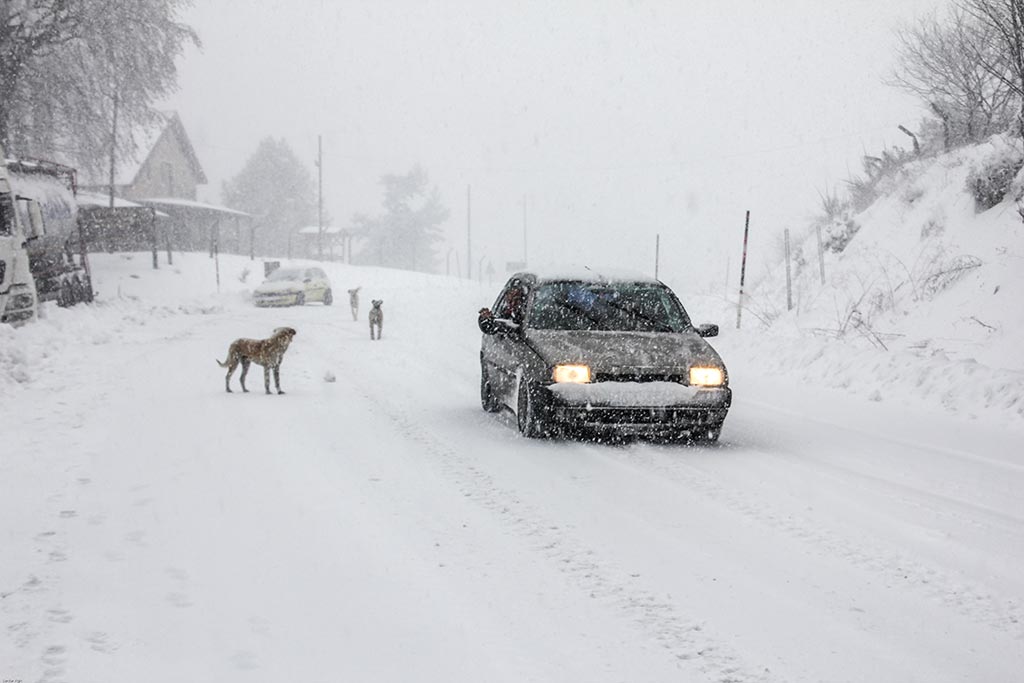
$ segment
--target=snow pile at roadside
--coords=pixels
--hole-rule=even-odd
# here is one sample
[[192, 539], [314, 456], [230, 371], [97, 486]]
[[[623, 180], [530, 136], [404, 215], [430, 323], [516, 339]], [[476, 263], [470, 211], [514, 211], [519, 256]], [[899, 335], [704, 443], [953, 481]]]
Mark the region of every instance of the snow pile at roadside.
[[933, 406], [970, 417], [982, 417], [1024, 428], [1024, 356], [1018, 352], [1019, 340], [1024, 338], [1024, 229], [1013, 198], [1024, 182], [1019, 175], [1002, 203], [979, 213], [968, 187], [972, 175], [1001, 159], [1019, 153], [1018, 144], [998, 136], [983, 144], [907, 164], [885, 182], [885, 192], [867, 209], [851, 217], [857, 233], [843, 252], [825, 254], [826, 283], [821, 285], [815, 232], [793, 240], [793, 310], [787, 311], [785, 263], [778, 263], [766, 278], [749, 288], [741, 333], [734, 331], [735, 309], [721, 303], [702, 299], [700, 305], [719, 314], [724, 323], [722, 345], [729, 348], [735, 365], [774, 372], [788, 381], [842, 389], [875, 401]]

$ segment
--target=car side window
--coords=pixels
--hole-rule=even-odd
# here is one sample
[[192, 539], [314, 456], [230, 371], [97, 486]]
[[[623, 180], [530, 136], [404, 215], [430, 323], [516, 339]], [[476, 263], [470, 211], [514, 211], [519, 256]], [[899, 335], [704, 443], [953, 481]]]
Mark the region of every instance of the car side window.
[[527, 292], [525, 284], [516, 279], [511, 281], [507, 286], [495, 307], [494, 314], [496, 318], [507, 319], [517, 323], [522, 323], [525, 311], [525, 305]]

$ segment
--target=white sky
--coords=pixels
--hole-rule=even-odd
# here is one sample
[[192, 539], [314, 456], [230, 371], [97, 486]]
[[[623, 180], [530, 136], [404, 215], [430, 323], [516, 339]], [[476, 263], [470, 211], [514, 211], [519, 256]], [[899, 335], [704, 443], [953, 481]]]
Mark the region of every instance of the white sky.
[[860, 167], [860, 155], [909, 141], [895, 125], [915, 125], [924, 112], [917, 102], [882, 83], [892, 66], [895, 25], [941, 3], [937, 0], [630, 2], [575, 1], [519, 2], [467, 1], [198, 0], [185, 19], [199, 31], [205, 48], [190, 51], [181, 64], [180, 92], [169, 105], [179, 110], [211, 182], [205, 197], [218, 200], [221, 182], [237, 172], [263, 136], [285, 137], [313, 171], [318, 133], [324, 135], [324, 200], [336, 223], [345, 224], [353, 212], [378, 213], [381, 198], [378, 176], [423, 164], [453, 213], [447, 228], [450, 243], [465, 260], [466, 184], [473, 187], [474, 270], [483, 255], [502, 273], [504, 261], [522, 257], [522, 196], [528, 196], [529, 260], [572, 261], [653, 270], [654, 234], [662, 234], [662, 269], [694, 272], [694, 279], [724, 278], [727, 258], [736, 279], [745, 209], [752, 210], [752, 267], [773, 255], [771, 237], [787, 226], [798, 230], [818, 208], [818, 192], [838, 186]]

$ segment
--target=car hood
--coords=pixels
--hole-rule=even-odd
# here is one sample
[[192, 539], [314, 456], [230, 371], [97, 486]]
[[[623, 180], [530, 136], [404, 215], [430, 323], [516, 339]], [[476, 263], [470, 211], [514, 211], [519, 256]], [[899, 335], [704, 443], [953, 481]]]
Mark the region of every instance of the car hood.
[[282, 280], [284, 281], [264, 282], [255, 289], [255, 294], [279, 294], [297, 292], [302, 291], [304, 288], [302, 283], [294, 281]]
[[575, 362], [589, 365], [593, 373], [616, 374], [686, 372], [691, 365], [716, 365], [724, 368], [721, 358], [711, 345], [695, 332], [671, 333], [653, 332], [527, 330], [526, 341], [549, 365]]

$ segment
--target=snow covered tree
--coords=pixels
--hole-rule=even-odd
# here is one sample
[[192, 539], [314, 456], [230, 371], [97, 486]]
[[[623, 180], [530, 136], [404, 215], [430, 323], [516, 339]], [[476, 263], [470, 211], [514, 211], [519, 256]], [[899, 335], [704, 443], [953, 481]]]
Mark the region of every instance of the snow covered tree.
[[352, 218], [357, 230], [366, 236], [365, 245], [357, 259], [361, 263], [419, 271], [435, 271], [438, 261], [434, 246], [442, 239], [439, 227], [448, 219], [449, 211], [442, 205], [438, 189], [430, 185], [427, 172], [417, 164], [408, 173], [400, 175], [386, 174], [379, 180], [384, 187], [384, 213], [376, 218], [359, 215]]
[[945, 16], [932, 12], [898, 31], [898, 63], [890, 83], [922, 98], [943, 123], [945, 147], [981, 140], [996, 132], [1006, 130], [1012, 122], [1015, 103], [1014, 92], [1004, 81], [983, 65], [980, 55], [990, 64], [999, 64], [1005, 59], [997, 44], [993, 28], [955, 5]]
[[300, 227], [317, 223], [317, 206], [315, 185], [311, 173], [284, 139], [268, 137], [259, 143], [258, 147], [239, 173], [223, 184], [222, 197], [226, 204], [253, 214], [256, 218], [257, 248], [264, 255], [283, 255], [289, 252], [289, 242]]
[[1011, 91], [1016, 101], [1018, 134], [1024, 139], [1024, 0], [961, 0], [961, 5], [966, 13], [975, 18], [979, 23], [992, 37], [995, 56], [977, 44], [971, 54], [989, 74], [997, 78]]
[[3, 0], [0, 4], [0, 143], [22, 154], [59, 157], [77, 164], [91, 164], [96, 171], [105, 166], [104, 159], [133, 151], [132, 131], [153, 117], [152, 104], [175, 90], [177, 75], [175, 61], [188, 43], [199, 44], [197, 34], [176, 18], [190, 0]]

